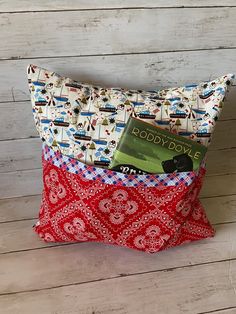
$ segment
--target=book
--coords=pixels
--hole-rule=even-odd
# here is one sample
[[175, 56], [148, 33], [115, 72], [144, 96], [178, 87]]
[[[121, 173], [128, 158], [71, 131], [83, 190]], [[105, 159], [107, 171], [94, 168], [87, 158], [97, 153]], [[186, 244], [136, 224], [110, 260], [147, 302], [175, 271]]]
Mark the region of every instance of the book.
[[173, 133], [136, 118], [130, 116], [124, 129], [116, 149], [113, 155], [112, 160], [108, 168], [112, 170], [128, 174], [155, 174], [159, 173], [188, 172], [198, 170], [207, 150], [207, 147], [194, 141]]

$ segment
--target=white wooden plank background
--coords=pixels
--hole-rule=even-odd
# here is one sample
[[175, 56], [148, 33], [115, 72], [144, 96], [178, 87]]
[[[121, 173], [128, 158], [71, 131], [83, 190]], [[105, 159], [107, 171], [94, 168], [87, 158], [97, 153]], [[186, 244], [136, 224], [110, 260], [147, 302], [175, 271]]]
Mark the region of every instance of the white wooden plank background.
[[[38, 136], [36, 129], [34, 126], [34, 122], [32, 118], [32, 107], [30, 101], [20, 101], [18, 102], [4, 102], [0, 103], [0, 107], [1, 113], [0, 117], [1, 135], [1, 140], [7, 140], [34, 137]], [[236, 93], [236, 88], [234, 85], [227, 96], [227, 101], [225, 104], [223, 112], [220, 118], [221, 121], [236, 119], [235, 101]], [[21, 126], [24, 125], [24, 127]]]
[[[222, 262], [177, 269], [169, 272], [154, 272], [121, 277], [81, 284], [74, 284], [70, 286], [52, 288], [47, 290], [32, 291], [18, 294], [10, 294], [0, 296], [1, 303], [6, 313], [16, 313], [19, 308], [19, 302], [21, 306], [22, 313], [67, 313], [68, 307], [72, 313], [119, 313], [156, 314], [161, 309], [162, 313], [198, 313], [222, 307], [236, 307], [235, 290], [235, 275], [236, 261], [226, 261]], [[176, 289], [178, 292], [178, 298], [176, 301]], [[67, 297], [62, 299], [62, 295]]]
[[[7, 42], [7, 45], [0, 45], [0, 58], [22, 58], [55, 56], [95, 55], [102, 54], [152, 52], [217, 48], [222, 47], [235, 48], [234, 42], [236, 21], [235, 17], [236, 7], [224, 8], [185, 8], [181, 10], [173, 9], [161, 9], [107, 10], [83, 11], [51, 12], [41, 12], [14, 14], [0, 14], [1, 29], [0, 36], [0, 42]], [[222, 24], [224, 24], [224, 32], [222, 32]]]
[[[219, 225], [215, 227], [218, 234], [216, 238], [199, 242], [192, 245], [187, 245], [161, 253], [160, 256], [143, 256], [143, 253], [138, 252], [134, 252], [124, 248], [117, 248], [105, 246], [97, 243], [81, 244], [68, 244], [53, 246], [42, 244], [39, 240], [36, 246], [35, 236], [30, 235], [30, 223], [25, 221], [20, 224], [12, 223], [3, 225], [5, 233], [3, 238], [8, 246], [8, 250], [2, 251], [0, 264], [3, 270], [1, 276], [0, 289], [3, 294], [51, 288], [53, 283], [54, 287], [93, 281], [101, 279], [107, 279], [124, 276], [157, 271], [174, 269], [191, 265], [197, 265], [206, 263], [221, 262], [236, 258], [236, 249], [233, 241], [236, 231], [235, 224]], [[55, 268], [55, 262], [61, 258], [67, 263], [59, 263]], [[23, 235], [22, 239], [13, 235], [13, 231]], [[42, 271], [39, 273], [36, 269], [43, 263]], [[13, 227], [9, 233], [9, 225]], [[95, 266], [100, 264], [100, 268]], [[41, 276], [45, 280], [40, 280]], [[174, 258], [177, 254], [178, 258]], [[89, 273], [87, 269], [91, 270]]]
[[[41, 140], [37, 138], [35, 139], [21, 139], [13, 141], [12, 140], [2, 141], [0, 143], [0, 149], [2, 152], [0, 156], [0, 173], [16, 171], [21, 170], [25, 170], [36, 169], [41, 168]], [[233, 139], [232, 142], [228, 143], [229, 147], [222, 150], [214, 150], [213, 148], [216, 147], [216, 141], [214, 141], [214, 145], [212, 144], [212, 149], [209, 148], [208, 156], [208, 160], [207, 175], [215, 175], [231, 173], [235, 173], [236, 171], [235, 156], [236, 158], [236, 149], [230, 147], [231, 144], [234, 144]], [[220, 143], [218, 140], [218, 144], [220, 147]], [[233, 137], [235, 134], [233, 135], [229, 135]], [[223, 130], [225, 129], [223, 125]]]
[[187, 83], [200, 82], [206, 80], [213, 79], [226, 73], [236, 73], [236, 49], [214, 49], [216, 50], [193, 51], [138, 54], [101, 56], [79, 57], [67, 57], [61, 58], [55, 57], [49, 58], [10, 60], [2, 60], [0, 63], [1, 77], [0, 102], [29, 100], [29, 96], [26, 78], [26, 67], [29, 63], [33, 63], [72, 78], [85, 81], [89, 83], [100, 84], [107, 86], [118, 86], [132, 88], [156, 89], [169, 86], [179, 86]]
[[95, 9], [126, 8], [164, 8], [170, 7], [168, 8], [197, 7], [215, 7], [217, 6], [222, 7], [229, 6], [233, 7], [236, 6], [234, 0], [207, 0], [209, 1], [201, 0], [196, 1], [194, 0], [141, 0], [137, 1], [131, 0], [102, 0], [98, 1], [94, 0], [79, 0], [74, 1], [72, 0], [68, 0], [63, 2], [59, 0], [50, 1], [42, 0], [40, 2], [33, 0], [34, 1], [29, 0], [13, 1], [2, 0], [0, 3], [0, 12], [19, 12], [42, 11], [54, 11], [77, 10]]
[[[32, 196], [17, 197], [15, 198], [1, 199], [0, 202], [1, 211], [0, 222], [13, 222], [27, 220], [32, 220], [37, 218], [38, 214], [38, 209], [40, 205], [41, 195], [34, 195]], [[213, 197], [207, 197], [201, 198], [201, 201], [205, 207], [210, 220], [213, 224], [230, 223], [236, 222], [236, 195], [235, 194], [228, 196], [217, 196], [217, 207], [216, 204], [216, 199]]]
[[236, 227], [236, 86], [231, 89], [220, 120], [217, 125], [212, 144], [208, 153], [207, 175], [201, 197], [209, 218], [216, 228], [216, 237], [152, 255], [148, 255], [126, 249], [92, 243], [74, 244], [48, 244], [41, 242], [31, 230], [39, 210], [41, 186], [40, 142], [34, 127], [26, 77], [26, 64], [33, 63], [81, 81], [102, 85], [149, 89], [180, 85], [212, 79], [226, 73], [236, 73], [236, 39], [235, 35], [236, 5], [235, 0], [175, 0], [129, 0], [31, 1], [27, 0], [15, 1], [0, 1], [0, 161], [0, 313], [21, 314], [44, 313], [115, 314], [174, 314], [182, 313], [197, 314], [210, 313], [231, 314], [236, 313], [236, 254], [235, 249]]

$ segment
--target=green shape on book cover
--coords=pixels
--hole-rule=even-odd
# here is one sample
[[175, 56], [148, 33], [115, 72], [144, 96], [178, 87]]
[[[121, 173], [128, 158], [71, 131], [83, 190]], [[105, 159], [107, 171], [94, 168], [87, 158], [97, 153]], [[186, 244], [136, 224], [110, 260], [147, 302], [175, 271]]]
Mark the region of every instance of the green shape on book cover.
[[201, 144], [165, 130], [130, 116], [119, 142], [108, 169], [119, 171], [124, 173], [131, 174], [159, 173], [188, 172], [198, 169], [205, 155], [207, 148]]

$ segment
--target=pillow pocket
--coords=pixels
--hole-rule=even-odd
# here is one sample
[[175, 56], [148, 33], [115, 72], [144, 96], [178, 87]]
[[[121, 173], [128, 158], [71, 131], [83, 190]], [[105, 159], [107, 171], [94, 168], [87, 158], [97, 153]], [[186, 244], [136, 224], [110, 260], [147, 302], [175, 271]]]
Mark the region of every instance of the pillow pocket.
[[45, 144], [43, 144], [43, 180], [44, 184], [42, 200], [38, 221], [34, 228], [41, 238], [48, 242], [78, 242], [92, 241], [123, 246], [152, 253], [174, 246], [191, 241], [209, 237], [214, 235], [214, 231], [209, 222], [198, 198], [205, 172], [204, 165], [197, 171], [168, 174], [126, 175], [122, 173], [85, 164], [77, 160], [56, 152]]

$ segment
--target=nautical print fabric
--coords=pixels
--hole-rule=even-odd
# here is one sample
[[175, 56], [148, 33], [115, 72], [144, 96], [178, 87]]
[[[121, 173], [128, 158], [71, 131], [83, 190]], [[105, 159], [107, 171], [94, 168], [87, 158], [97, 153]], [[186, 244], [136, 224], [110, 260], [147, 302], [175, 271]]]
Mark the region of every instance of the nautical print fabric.
[[199, 172], [194, 178], [188, 173], [190, 185], [186, 185], [185, 180], [180, 180], [177, 185], [166, 185], [166, 181], [159, 180], [158, 186], [144, 186], [142, 182], [134, 186], [124, 186], [117, 182], [102, 182], [99, 178], [99, 174], [94, 171], [95, 180], [87, 176], [89, 167], [79, 169], [77, 173], [57, 165], [52, 161], [57, 154], [50, 156], [51, 149], [44, 146], [43, 157], [43, 175], [44, 187], [39, 219], [34, 228], [41, 238], [48, 242], [79, 242], [92, 241], [121, 246], [152, 253], [185, 243], [213, 236], [215, 232], [209, 223], [198, 197], [205, 173], [205, 169], [201, 167]]
[[34, 117], [37, 129], [43, 141], [55, 151], [59, 151], [63, 154], [81, 161], [88, 165], [95, 165], [107, 168], [110, 162], [126, 123], [130, 115], [198, 142], [206, 146], [210, 143], [213, 129], [221, 111], [227, 88], [231, 83], [233, 75], [229, 74], [212, 81], [177, 88], [173, 88], [157, 91], [128, 90], [120, 88], [105, 88], [81, 83], [33, 65], [28, 65], [28, 78]]
[[69, 172], [82, 176], [86, 179], [93, 180], [97, 180], [107, 184], [115, 184], [119, 186], [136, 186], [140, 185], [149, 186], [157, 186], [161, 185], [168, 186], [176, 186], [179, 184], [184, 184], [188, 186], [192, 183], [196, 176], [198, 172], [183, 172], [167, 174], [134, 175], [129, 175], [107, 169], [100, 168], [85, 164], [77, 160], [62, 154], [53, 150], [44, 143], [43, 146], [43, 158], [48, 161], [49, 161], [54, 165]]

